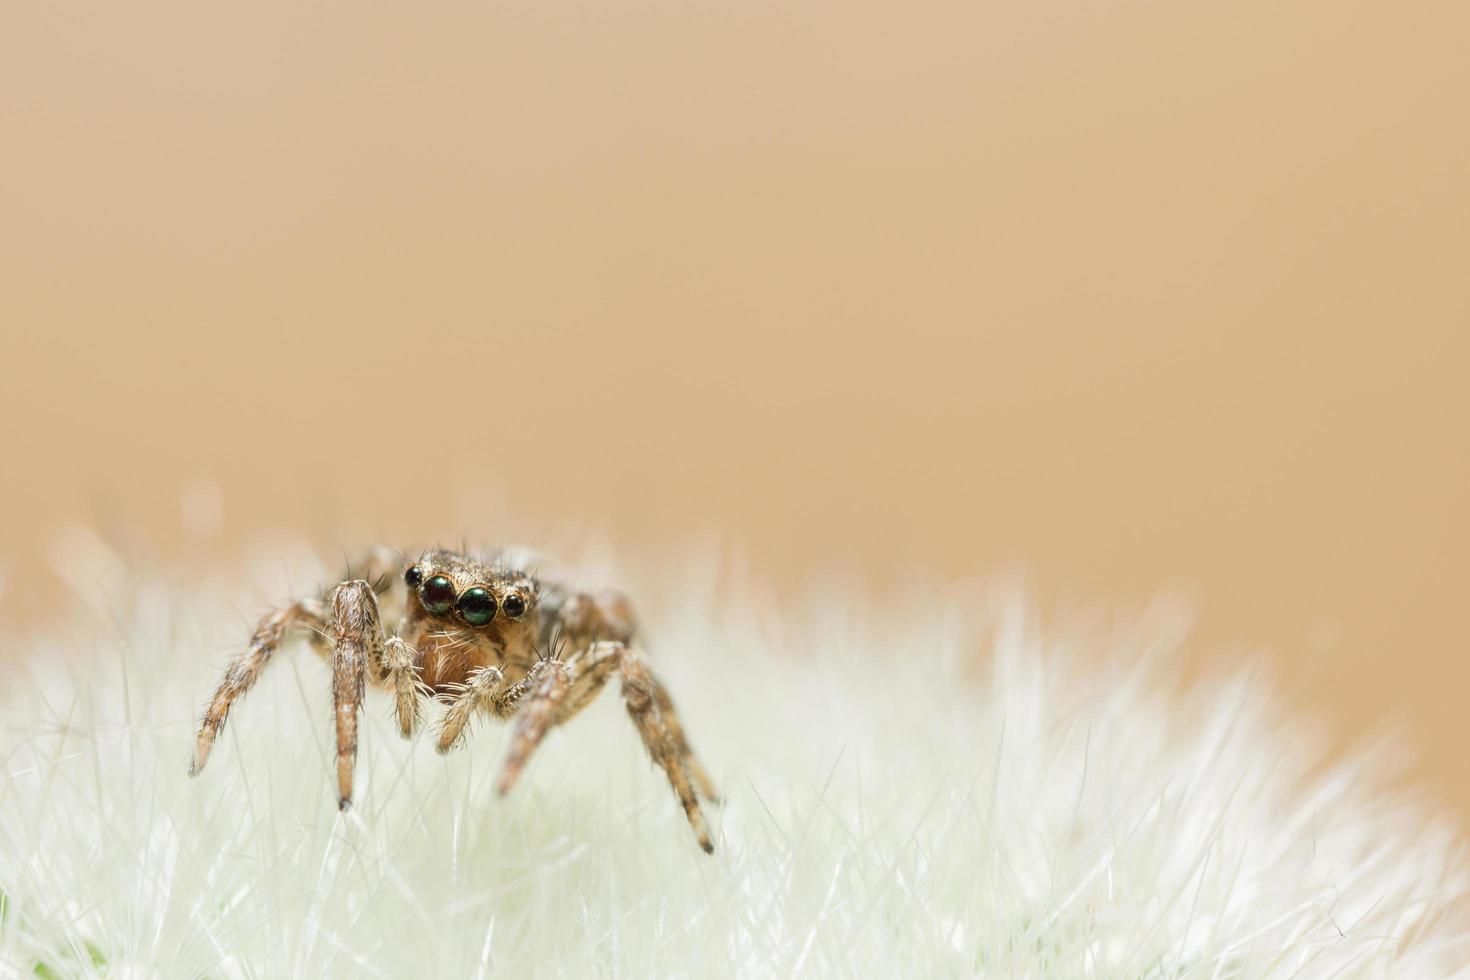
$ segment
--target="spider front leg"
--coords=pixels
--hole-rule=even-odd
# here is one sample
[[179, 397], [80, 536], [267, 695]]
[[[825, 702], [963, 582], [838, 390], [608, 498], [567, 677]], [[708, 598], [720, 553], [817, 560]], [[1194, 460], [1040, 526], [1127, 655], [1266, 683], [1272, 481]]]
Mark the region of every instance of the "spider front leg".
[[357, 718], [369, 669], [375, 681], [386, 681], [394, 693], [398, 723], [405, 737], [410, 736], [419, 716], [419, 703], [425, 692], [418, 680], [415, 651], [398, 637], [384, 637], [374, 588], [366, 581], [354, 580], [337, 585], [323, 600], [303, 600], [269, 614], [260, 621], [245, 652], [230, 666], [201, 719], [189, 775], [197, 775], [203, 768], [234, 703], [253, 686], [293, 628], [308, 628], [313, 645], [327, 658], [332, 669], [340, 809], [350, 806], [357, 739]]
[[331, 643], [332, 690], [336, 736], [336, 767], [339, 792], [339, 809], [346, 811], [351, 804], [358, 730], [357, 722], [364, 691], [368, 657], [380, 654], [383, 642], [376, 598], [370, 585], [361, 580], [343, 583], [332, 590], [328, 598], [329, 611], [326, 634]]
[[[419, 680], [417, 653], [397, 635], [385, 637], [378, 658], [369, 664], [371, 680], [388, 687], [394, 696], [396, 720], [403, 738], [411, 738], [421, 718], [421, 704], [430, 694]], [[401, 556], [391, 549], [380, 546], [367, 551], [355, 564], [349, 564], [344, 581], [353, 582], [361, 580], [369, 584], [376, 599], [387, 592], [399, 581], [396, 572], [402, 563]]]
[[624, 705], [649, 755], [663, 770], [680, 802], [702, 850], [713, 854], [713, 846], [692, 779], [710, 800], [715, 798], [712, 782], [692, 754], [668, 693], [636, 651], [620, 641], [595, 642], [584, 655], [568, 664], [552, 659], [539, 662], [531, 675], [540, 674], [527, 701], [523, 704], [498, 789], [503, 796], [513, 786], [529, 757], [552, 726], [563, 724], [592, 701], [614, 671], [621, 674]]
[[419, 716], [420, 699], [427, 694], [418, 679], [414, 650], [398, 636], [384, 637], [377, 599], [372, 585], [363, 579], [338, 584], [328, 595], [325, 636], [331, 643], [330, 660], [337, 748], [336, 761], [340, 809], [345, 810], [351, 806], [357, 739], [357, 721], [370, 666], [375, 680], [387, 680], [395, 695], [395, 710], [401, 733], [410, 738]]

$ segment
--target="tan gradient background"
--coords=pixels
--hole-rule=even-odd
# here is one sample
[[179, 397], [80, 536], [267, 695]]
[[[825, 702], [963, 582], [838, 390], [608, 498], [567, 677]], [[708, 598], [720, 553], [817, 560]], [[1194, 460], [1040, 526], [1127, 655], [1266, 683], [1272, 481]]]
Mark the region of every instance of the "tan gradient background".
[[1344, 741], [1377, 724], [1406, 720], [1438, 795], [1470, 814], [1470, 614], [1470, 340], [1470, 6], [1458, 0], [902, 4], [516, 1], [498, 4], [262, 5], [6, 3], [0, 13], [0, 499], [1, 617], [34, 623], [59, 604], [42, 556], [58, 526], [89, 521], [141, 554], [188, 560], [203, 546], [180, 525], [180, 493], [211, 484], [222, 494], [221, 555], [267, 528], [308, 536], [326, 548], [451, 536], [477, 512], [513, 512], [515, 535], [589, 528], [647, 554], [715, 532], [776, 585], [798, 585], [845, 566], [880, 592], [914, 568], [946, 580], [1020, 565], [1048, 599], [1140, 605], [1162, 588], [1199, 600], [1195, 655], [1216, 662], [1268, 647], [1296, 703], [1326, 716]]

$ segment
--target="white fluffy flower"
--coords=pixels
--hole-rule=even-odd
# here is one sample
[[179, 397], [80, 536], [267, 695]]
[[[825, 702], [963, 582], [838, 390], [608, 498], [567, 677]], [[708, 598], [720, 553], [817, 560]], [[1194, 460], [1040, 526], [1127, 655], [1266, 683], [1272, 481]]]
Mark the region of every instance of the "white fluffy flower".
[[92, 626], [78, 620], [24, 645], [0, 695], [0, 902], [0, 975], [143, 977], [566, 976], [1443, 977], [1470, 959], [1470, 931], [1453, 906], [1465, 889], [1457, 837], [1383, 779], [1384, 752], [1323, 767], [1310, 741], [1248, 673], [1169, 692], [1177, 630], [1147, 617], [1125, 628], [1038, 628], [1015, 592], [970, 589], [878, 609], [854, 597], [816, 598], [787, 611], [716, 586], [713, 568], [632, 589], [659, 601], [649, 610], [649, 646], [727, 800], [711, 810], [718, 852], [701, 854], [671, 793], [648, 761], [613, 692], [550, 739], [509, 799], [492, 792], [505, 729], [490, 722], [448, 759], [394, 733], [386, 698], [372, 693], [365, 712], [357, 809], [338, 815], [331, 772], [328, 672], [303, 645], [286, 650], [234, 713], [207, 772], [186, 778], [194, 717], [250, 624], [235, 608], [258, 609], [263, 577], [232, 591], [217, 581], [119, 586]]

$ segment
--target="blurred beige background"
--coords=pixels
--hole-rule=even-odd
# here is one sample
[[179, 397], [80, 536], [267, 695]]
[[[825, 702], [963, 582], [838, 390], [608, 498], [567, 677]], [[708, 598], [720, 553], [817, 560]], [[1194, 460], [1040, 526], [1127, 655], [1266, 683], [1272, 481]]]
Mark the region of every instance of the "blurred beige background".
[[1436, 793], [1470, 814], [1465, 697], [1470, 680], [1470, 340], [1470, 6], [1462, 2], [797, 4], [517, 2], [489, 4], [136, 5], [9, 3], [0, 12], [0, 406], [2, 617], [34, 623], [62, 604], [42, 557], [56, 529], [81, 520], [102, 528], [140, 555], [184, 560], [202, 547], [180, 516], [184, 497], [223, 555], [266, 528], [308, 536], [324, 548], [456, 536], [468, 513], [514, 513], [514, 535], [584, 528], [646, 553], [715, 533], [775, 584], [796, 586], [847, 566], [876, 593], [916, 568], [943, 580], [1020, 566], [1048, 599], [1140, 605], [1162, 589], [1198, 599], [1197, 656], [1217, 662], [1269, 647], [1290, 695], [1347, 739], [1376, 724], [1407, 721]]

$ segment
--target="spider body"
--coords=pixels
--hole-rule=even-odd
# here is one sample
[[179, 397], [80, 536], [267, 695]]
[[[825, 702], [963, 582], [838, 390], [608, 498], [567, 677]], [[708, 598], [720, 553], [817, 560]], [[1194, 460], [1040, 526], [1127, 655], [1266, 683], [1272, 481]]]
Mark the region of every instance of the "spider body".
[[400, 733], [410, 738], [421, 723], [423, 702], [431, 699], [446, 705], [437, 725], [437, 747], [441, 754], [462, 743], [474, 717], [487, 714], [516, 721], [510, 748], [497, 788], [507, 793], [547, 732], [585, 708], [614, 674], [619, 675], [625, 707], [652, 759], [663, 769], [704, 851], [713, 850], [698, 798], [715, 799], [714, 787], [690, 748], [672, 700], [635, 645], [637, 628], [629, 601], [619, 593], [583, 593], [538, 577], [506, 551], [486, 557], [444, 550], [429, 550], [408, 562], [381, 548], [362, 565], [360, 577], [350, 574], [319, 597], [302, 599], [264, 616], [246, 648], [228, 670], [201, 719], [190, 774], [201, 771], [235, 701], [251, 688], [283, 642], [301, 631], [331, 667], [340, 808], [350, 807], [357, 743], [357, 719], [367, 683], [392, 693]]

